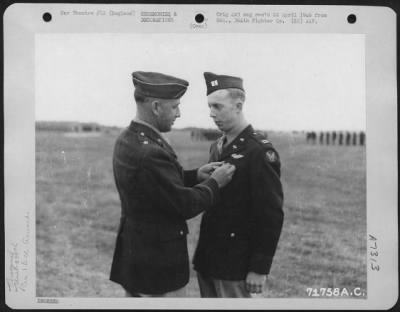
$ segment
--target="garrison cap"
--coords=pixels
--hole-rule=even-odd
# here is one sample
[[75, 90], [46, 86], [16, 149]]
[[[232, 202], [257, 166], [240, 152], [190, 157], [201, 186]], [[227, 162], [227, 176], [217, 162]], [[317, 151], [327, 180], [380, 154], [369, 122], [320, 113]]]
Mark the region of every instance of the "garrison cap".
[[132, 77], [133, 83], [135, 87], [135, 92], [137, 92], [143, 96], [165, 99], [178, 99], [183, 96], [186, 91], [189, 84], [186, 80], [156, 72], [149, 72], [137, 71], [132, 73]]
[[220, 89], [235, 88], [239, 89], [243, 91], [244, 91], [242, 78], [238, 77], [223, 75], [219, 75], [209, 72], [204, 72], [204, 77], [206, 82], [207, 90], [207, 95], [208, 95], [213, 92]]

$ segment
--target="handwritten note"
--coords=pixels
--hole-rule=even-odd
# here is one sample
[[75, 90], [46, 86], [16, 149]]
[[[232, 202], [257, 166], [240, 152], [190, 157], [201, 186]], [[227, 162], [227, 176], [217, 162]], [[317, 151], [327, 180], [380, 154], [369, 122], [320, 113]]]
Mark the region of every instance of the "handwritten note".
[[380, 267], [378, 263], [378, 258], [379, 254], [378, 249], [378, 239], [374, 236], [370, 234], [369, 235], [369, 240], [368, 238], [369, 244], [369, 257], [371, 269], [374, 271], [379, 271], [380, 269]]
[[16, 242], [12, 242], [7, 248], [6, 257], [8, 256], [9, 261], [8, 268], [6, 266], [6, 284], [8, 292], [26, 292], [28, 284], [29, 274], [28, 275], [29, 263], [30, 241], [30, 215], [28, 211], [24, 216], [24, 230], [23, 235], [21, 240]]

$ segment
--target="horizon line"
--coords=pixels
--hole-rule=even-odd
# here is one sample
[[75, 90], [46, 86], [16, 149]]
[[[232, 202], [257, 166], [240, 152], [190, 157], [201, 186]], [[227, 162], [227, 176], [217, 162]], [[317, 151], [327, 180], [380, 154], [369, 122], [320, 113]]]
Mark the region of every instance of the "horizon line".
[[[355, 132], [366, 131], [366, 129], [313, 129], [307, 128], [309, 129], [275, 129], [262, 129], [257, 127], [253, 127], [258, 131], [266, 131], [266, 132], [270, 131], [281, 132], [332, 132], [351, 131]], [[109, 125], [94, 121], [60, 120], [35, 120], [35, 124], [40, 123], [63, 123], [67, 124], [69, 123], [74, 124], [72, 123], [79, 124], [95, 124], [102, 127], [117, 128], [123, 129], [128, 126], [113, 125]], [[219, 128], [215, 128], [196, 126], [186, 126], [182, 127], [173, 127], [170, 131], [177, 130], [184, 130], [190, 128], [203, 129], [212, 130], [216, 130], [221, 131], [217, 129]]]

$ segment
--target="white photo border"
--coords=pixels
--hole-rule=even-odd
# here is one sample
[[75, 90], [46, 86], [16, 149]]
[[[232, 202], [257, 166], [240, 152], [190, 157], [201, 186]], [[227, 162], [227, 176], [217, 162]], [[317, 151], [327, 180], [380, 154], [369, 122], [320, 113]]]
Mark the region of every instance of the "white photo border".
[[[103, 4], [13, 4], [4, 13], [4, 107], [5, 247], [6, 304], [13, 308], [35, 308], [46, 309], [85, 308], [108, 309], [112, 308], [131, 309], [334, 309], [389, 309], [398, 301], [398, 248], [397, 149], [396, 42], [396, 13], [387, 7], [340, 6], [290, 6], [291, 11], [327, 12], [327, 18], [317, 25], [283, 25], [277, 24], [266, 26], [247, 24], [217, 24], [213, 18], [217, 11], [288, 11], [288, 6], [249, 5], [159, 5], [129, 4], [125, 5]], [[35, 35], [46, 33], [98, 33], [102, 32], [121, 33], [189, 33], [332, 33], [365, 35], [366, 66], [367, 152], [367, 233], [368, 297], [364, 299], [266, 299], [206, 299], [184, 298], [180, 299], [120, 298], [36, 298], [35, 198]], [[111, 18], [105, 19], [98, 16], [75, 16], [74, 20], [59, 13], [63, 11], [79, 10], [95, 11], [102, 8], [137, 12], [137, 19]], [[140, 23], [140, 13], [142, 11], [176, 11], [179, 18], [160, 27], [157, 23]], [[370, 250], [374, 245], [368, 242], [370, 235], [376, 238], [380, 254], [379, 261], [380, 271], [371, 269]], [[208, 19], [206, 29], [191, 27], [194, 15], [201, 11]], [[13, 292], [10, 274], [20, 274], [24, 284], [24, 291]], [[18, 248], [22, 248], [18, 257], [24, 262], [26, 272], [11, 272]], [[43, 23], [42, 14], [49, 11], [54, 17], [54, 23]], [[349, 14], [357, 15], [357, 22], [350, 27], [346, 20]]]

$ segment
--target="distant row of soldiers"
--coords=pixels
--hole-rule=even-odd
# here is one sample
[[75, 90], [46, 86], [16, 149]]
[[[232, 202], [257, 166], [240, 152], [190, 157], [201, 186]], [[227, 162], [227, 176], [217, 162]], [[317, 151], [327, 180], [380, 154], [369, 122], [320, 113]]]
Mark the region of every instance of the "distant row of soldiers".
[[[319, 144], [334, 145], [351, 145], [355, 146], [357, 145], [364, 146], [365, 142], [365, 132], [362, 131], [358, 133], [356, 132], [339, 132], [333, 131], [331, 132], [320, 132], [318, 135]], [[307, 143], [313, 144], [317, 144], [317, 133], [313, 131], [306, 133], [306, 139]]]

